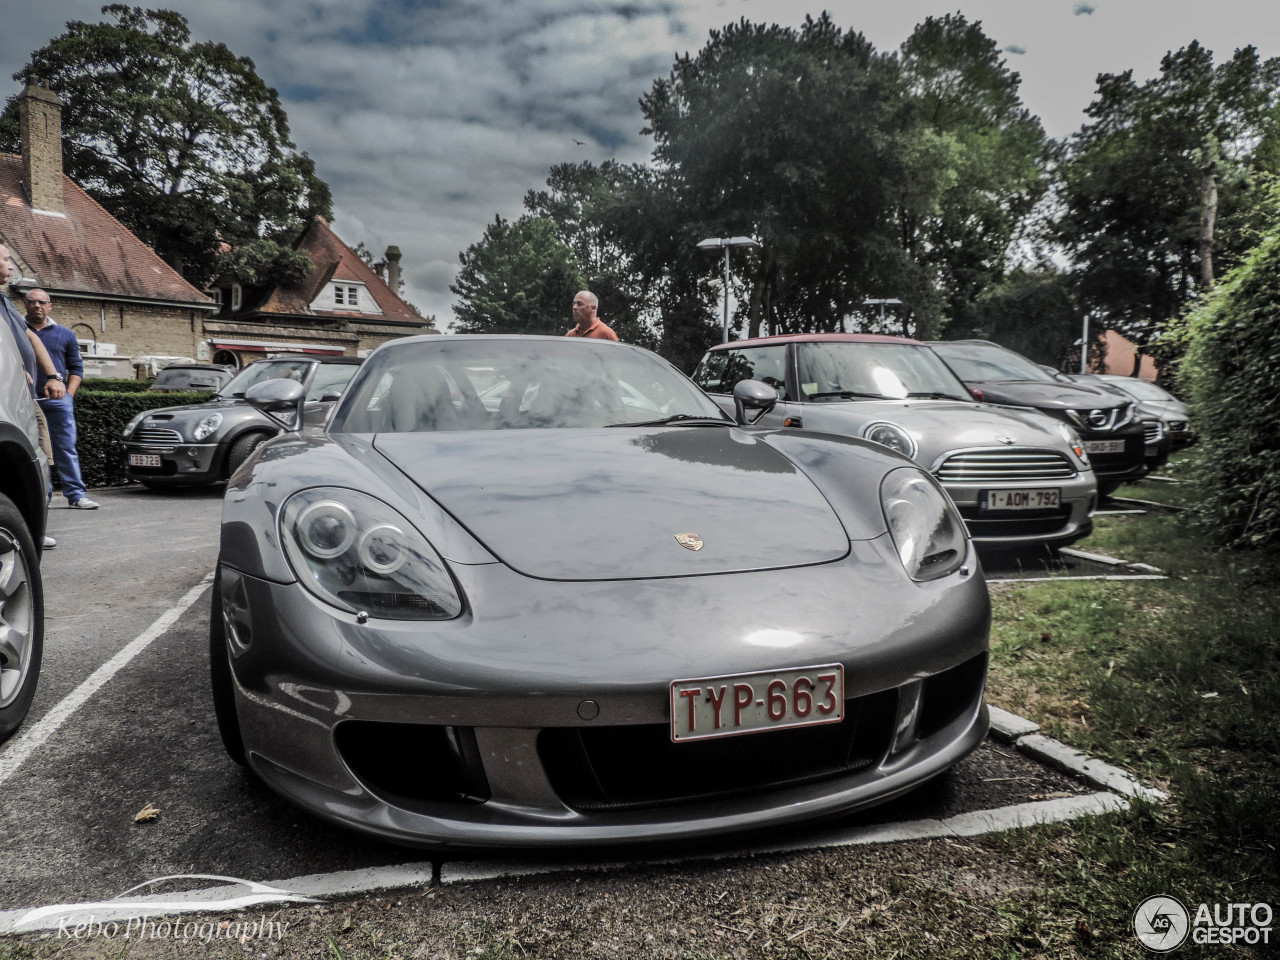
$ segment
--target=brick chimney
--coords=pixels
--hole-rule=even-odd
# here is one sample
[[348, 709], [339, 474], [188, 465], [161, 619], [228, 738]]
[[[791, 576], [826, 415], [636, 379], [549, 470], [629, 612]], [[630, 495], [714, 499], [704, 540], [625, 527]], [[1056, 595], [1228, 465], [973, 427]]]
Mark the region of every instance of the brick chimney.
[[62, 102], [56, 93], [44, 85], [28, 84], [19, 97], [21, 148], [23, 167], [23, 180], [31, 207], [35, 210], [64, 214], [61, 118]]
[[399, 295], [399, 288], [401, 273], [400, 262], [402, 255], [398, 246], [389, 246], [384, 253], [387, 269], [387, 285], [393, 293]]

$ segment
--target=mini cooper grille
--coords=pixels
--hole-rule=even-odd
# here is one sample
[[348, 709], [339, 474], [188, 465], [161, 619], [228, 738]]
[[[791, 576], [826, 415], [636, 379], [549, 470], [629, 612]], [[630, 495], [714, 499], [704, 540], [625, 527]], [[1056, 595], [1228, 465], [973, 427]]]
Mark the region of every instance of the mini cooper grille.
[[183, 442], [182, 436], [177, 430], [148, 426], [136, 429], [131, 439], [137, 442], [157, 444], [179, 444]]
[[1064, 455], [1048, 451], [1011, 450], [972, 451], [950, 456], [935, 473], [941, 482], [983, 482], [1002, 483], [1022, 481], [1058, 480], [1074, 478], [1076, 470]]

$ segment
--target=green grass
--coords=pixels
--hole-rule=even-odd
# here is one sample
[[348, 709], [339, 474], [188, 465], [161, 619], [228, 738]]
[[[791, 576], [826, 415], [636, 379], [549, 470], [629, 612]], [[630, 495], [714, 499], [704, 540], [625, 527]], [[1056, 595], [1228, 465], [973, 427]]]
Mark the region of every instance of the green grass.
[[[1088, 825], [1022, 833], [1006, 840], [1040, 849], [1056, 882], [1050, 896], [1063, 910], [1082, 909], [1097, 917], [1126, 916], [1146, 896], [1163, 892], [1194, 903], [1280, 902], [1280, 858], [1274, 824], [1280, 801], [1280, 593], [1266, 557], [1213, 552], [1189, 513], [1098, 518], [1096, 533], [1079, 548], [1152, 564], [1173, 575], [1169, 581], [1036, 583], [1000, 590], [993, 599], [991, 701], [1039, 721], [1049, 735], [1131, 770], [1172, 794], [1167, 805], [1141, 805], [1126, 816], [1100, 818]], [[1118, 495], [1195, 507], [1193, 485], [1147, 483], [1119, 490]], [[1190, 947], [1224, 953], [1229, 947]]]

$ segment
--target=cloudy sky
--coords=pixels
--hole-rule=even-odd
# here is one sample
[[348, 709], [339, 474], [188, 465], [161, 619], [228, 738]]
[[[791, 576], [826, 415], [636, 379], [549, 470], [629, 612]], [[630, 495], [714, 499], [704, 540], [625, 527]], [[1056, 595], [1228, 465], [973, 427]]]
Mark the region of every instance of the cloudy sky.
[[[560, 162], [645, 161], [651, 152], [637, 102], [655, 78], [668, 74], [675, 54], [700, 50], [712, 29], [740, 19], [797, 26], [807, 9], [797, 0], [199, 0], [134, 0], [140, 5], [173, 8], [188, 17], [194, 38], [220, 41], [253, 60], [264, 79], [280, 91], [298, 148], [310, 154], [335, 195], [335, 228], [352, 247], [362, 240], [378, 253], [392, 243], [402, 248], [409, 299], [445, 326], [452, 320], [450, 284], [462, 250], [477, 240], [494, 216], [517, 217], [525, 191], [543, 186], [548, 168]], [[1161, 55], [1197, 39], [1223, 61], [1237, 48], [1253, 43], [1265, 57], [1280, 56], [1280, 4], [1257, 0], [828, 0], [808, 12], [829, 11], [839, 26], [862, 31], [880, 50], [895, 50], [924, 17], [958, 11], [981, 22], [1023, 78], [1023, 100], [1053, 136], [1067, 136], [1080, 125], [1098, 73], [1132, 69], [1140, 80], [1156, 74]], [[101, 0], [0, 0], [0, 73], [7, 79], [70, 20], [100, 20]]]

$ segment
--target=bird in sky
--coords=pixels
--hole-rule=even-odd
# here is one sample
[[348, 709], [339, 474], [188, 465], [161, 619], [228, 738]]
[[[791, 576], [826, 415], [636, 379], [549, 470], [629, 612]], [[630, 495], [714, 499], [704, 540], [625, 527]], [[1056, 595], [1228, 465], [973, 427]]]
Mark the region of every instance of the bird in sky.
[[575, 138], [571, 138], [575, 144], [580, 146], [585, 145], [585, 142], [577, 139]]

